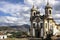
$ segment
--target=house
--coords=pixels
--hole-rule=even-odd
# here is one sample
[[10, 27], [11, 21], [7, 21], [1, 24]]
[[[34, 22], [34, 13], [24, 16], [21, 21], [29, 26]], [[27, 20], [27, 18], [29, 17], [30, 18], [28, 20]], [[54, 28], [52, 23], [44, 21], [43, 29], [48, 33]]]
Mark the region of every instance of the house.
[[1, 32], [0, 33], [0, 39], [7, 39], [7, 35], [6, 35]]

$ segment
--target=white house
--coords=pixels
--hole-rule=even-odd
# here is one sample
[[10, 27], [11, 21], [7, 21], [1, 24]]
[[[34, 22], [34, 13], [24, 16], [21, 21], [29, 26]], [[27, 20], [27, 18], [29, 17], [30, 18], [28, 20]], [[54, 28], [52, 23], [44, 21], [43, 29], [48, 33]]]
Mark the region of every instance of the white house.
[[7, 35], [4, 34], [0, 32], [0, 39], [7, 39]]

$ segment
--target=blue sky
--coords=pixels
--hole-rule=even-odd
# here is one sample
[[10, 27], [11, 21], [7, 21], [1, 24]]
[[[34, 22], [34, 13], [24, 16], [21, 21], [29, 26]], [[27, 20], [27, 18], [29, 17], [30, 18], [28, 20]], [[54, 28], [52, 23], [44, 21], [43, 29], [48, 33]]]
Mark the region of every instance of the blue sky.
[[[44, 8], [47, 2], [47, 0], [0, 0], [0, 23], [1, 27], [3, 24], [4, 26], [10, 24], [11, 25], [19, 25], [26, 24], [30, 24], [29, 17], [30, 19], [30, 8], [31, 10], [33, 3], [34, 5], [39, 7], [40, 14], [44, 14], [45, 13], [44, 10], [45, 12]], [[59, 2], [60, 4], [60, 0], [49, 0], [50, 5], [54, 8], [53, 9], [52, 15], [56, 22], [56, 23], [60, 23], [60, 7], [59, 9], [60, 5]], [[9, 24], [7, 24], [7, 23], [8, 23]]]
[[20, 3], [18, 2], [24, 3], [24, 0], [0, 0], [0, 1], [4, 1], [12, 3]]

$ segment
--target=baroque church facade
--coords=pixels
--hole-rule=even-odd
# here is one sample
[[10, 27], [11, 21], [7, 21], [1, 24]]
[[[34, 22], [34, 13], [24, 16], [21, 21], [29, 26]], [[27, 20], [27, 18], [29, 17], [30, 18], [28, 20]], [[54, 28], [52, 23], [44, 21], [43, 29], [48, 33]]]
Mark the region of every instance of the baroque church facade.
[[52, 34], [50, 35], [55, 35], [56, 30], [55, 32], [55, 30], [59, 28], [57, 27], [60, 26], [59, 24], [58, 26], [52, 17], [52, 8], [49, 4], [48, 2], [47, 5], [45, 7], [45, 14], [44, 15], [40, 15], [40, 13], [36, 7], [35, 9], [34, 5], [31, 10], [30, 19], [31, 26], [30, 27], [30, 35], [33, 37], [40, 38], [41, 37], [46, 38], [47, 35]]

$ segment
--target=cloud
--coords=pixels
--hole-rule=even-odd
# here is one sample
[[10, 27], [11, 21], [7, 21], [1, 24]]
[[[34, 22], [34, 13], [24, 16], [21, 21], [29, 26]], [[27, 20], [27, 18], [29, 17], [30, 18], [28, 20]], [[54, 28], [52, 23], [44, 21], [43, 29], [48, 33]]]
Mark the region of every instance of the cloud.
[[24, 3], [28, 5], [34, 5], [32, 4], [36, 5], [40, 5], [41, 4], [43, 0], [24, 0]]
[[27, 24], [27, 21], [26, 20], [22, 18], [18, 18], [9, 16], [3, 16], [5, 17], [1, 16], [0, 15], [1, 20], [0, 18], [0, 23], [3, 23], [4, 25], [4, 23], [17, 25]]
[[[28, 5], [33, 5], [33, 4], [38, 6], [41, 5], [46, 5], [47, 1], [47, 0], [24, 0], [24, 3]], [[56, 2], [56, 0], [51, 0], [53, 1], [49, 0], [48, 1], [51, 5], [54, 5]]]
[[[6, 14], [10, 14], [12, 16], [2, 16], [0, 22], [0, 23], [3, 22], [2, 20], [4, 20], [4, 24], [5, 23], [13, 23], [16, 24], [14, 23], [19, 24], [22, 25], [20, 24], [25, 24], [29, 22], [26, 22], [30, 20], [27, 20], [26, 16], [27, 17], [30, 17], [28, 15], [30, 14], [26, 11], [29, 11], [30, 8], [28, 6], [21, 4], [14, 4], [6, 2], [0, 2], [1, 7], [0, 5], [0, 11], [4, 12]], [[25, 19], [26, 18], [26, 20]]]
[[60, 11], [60, 2], [59, 2], [55, 4], [54, 7], [55, 10]]
[[52, 5], [54, 5], [58, 2], [55, 0], [49, 0], [49, 3]]
[[60, 14], [54, 14], [54, 16], [52, 17], [56, 18], [60, 18]]
[[2, 6], [1, 8], [0, 6], [0, 11], [2, 11], [6, 13], [8, 13], [14, 16], [15, 14], [15, 16], [20, 14], [19, 13], [23, 14], [20, 12], [23, 12], [24, 10], [24, 12], [30, 9], [29, 8], [29, 7], [25, 5], [21, 4], [14, 4], [6, 2], [0, 2]]
[[[29, 18], [30, 18], [30, 10], [32, 7], [33, 3], [34, 5], [39, 7], [40, 14], [44, 14], [45, 13], [44, 7], [45, 7], [46, 4], [47, 2], [47, 0], [24, 0], [24, 4], [21, 4], [21, 3], [12, 3], [7, 1], [0, 1], [0, 11], [4, 12], [5, 14], [10, 14], [11, 16], [2, 16], [2, 17], [0, 17], [1, 19], [0, 19], [0, 23], [13, 23], [15, 25], [29, 24]], [[56, 18], [56, 17], [59, 18], [60, 16], [59, 16], [60, 14], [58, 14], [59, 12], [57, 11], [57, 9], [55, 9], [56, 8], [58, 7], [59, 5], [56, 4], [58, 3], [58, 1], [54, 0], [51, 1], [49, 0], [50, 4], [52, 6], [54, 7], [54, 10], [53, 10], [54, 12], [53, 12], [55, 14], [55, 16], [52, 16]], [[53, 6], [57, 5], [56, 7]], [[60, 11], [60, 8], [59, 11]], [[57, 13], [57, 14], [56, 13]]]
[[60, 20], [55, 20], [57, 24], [60, 24]]
[[29, 18], [30, 16], [30, 14], [23, 14], [24, 16]]
[[4, 16], [0, 16], [1, 20], [0, 18], [0, 22], [9, 23], [15, 23], [13, 22], [18, 20], [17, 19], [16, 17]]
[[6, 13], [12, 13], [12, 15], [18, 13], [16, 12], [20, 12], [21, 6], [22, 5], [17, 4], [13, 4], [6, 2], [0, 2], [1, 3], [3, 4], [1, 8], [0, 6], [0, 11], [2, 11]]
[[4, 1], [7, 2], [16, 4], [17, 3], [23, 3], [25, 1], [23, 0], [0, 0], [0, 1]]

